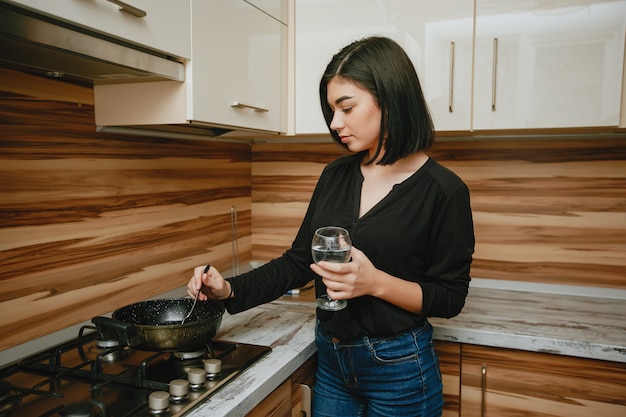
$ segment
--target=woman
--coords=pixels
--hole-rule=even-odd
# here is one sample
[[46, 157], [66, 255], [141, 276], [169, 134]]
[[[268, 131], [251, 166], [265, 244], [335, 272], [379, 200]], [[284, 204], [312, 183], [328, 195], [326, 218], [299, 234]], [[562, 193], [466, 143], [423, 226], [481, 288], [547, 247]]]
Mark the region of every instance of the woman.
[[[442, 387], [438, 361], [432, 345], [432, 329], [427, 317], [453, 317], [461, 312], [468, 290], [474, 238], [468, 188], [456, 175], [422, 152], [434, 143], [433, 126], [414, 67], [402, 48], [392, 40], [381, 37], [369, 37], [348, 45], [332, 58], [321, 80], [319, 89], [322, 110], [333, 139], [352, 153], [329, 164], [324, 170], [313, 193], [306, 215], [291, 248], [280, 257], [251, 272], [225, 280], [214, 267], [205, 274], [202, 266], [196, 267], [187, 292], [193, 297], [201, 287], [200, 299], [224, 300], [227, 310], [236, 313], [275, 299], [289, 290], [315, 279], [317, 296], [327, 292], [333, 299], [348, 300], [347, 308], [334, 312], [317, 310], [316, 340], [318, 351], [318, 364], [312, 414], [319, 417], [340, 416], [440, 416], [443, 404]], [[312, 262], [310, 250], [312, 236], [316, 228], [329, 225], [340, 226], [349, 230], [353, 245], [351, 262], [346, 263]]]

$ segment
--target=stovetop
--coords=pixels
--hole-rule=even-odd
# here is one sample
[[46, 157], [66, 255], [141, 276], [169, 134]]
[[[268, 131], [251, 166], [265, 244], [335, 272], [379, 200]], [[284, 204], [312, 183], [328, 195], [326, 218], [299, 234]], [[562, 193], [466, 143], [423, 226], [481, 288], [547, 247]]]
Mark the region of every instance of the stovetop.
[[25, 358], [0, 370], [0, 417], [146, 417], [150, 416], [175, 417], [181, 416], [233, 379], [244, 370], [271, 351], [270, 347], [213, 340], [210, 345], [193, 352], [150, 352], [137, 350], [108, 341], [99, 341], [94, 327], [86, 326], [80, 329], [78, 337]]

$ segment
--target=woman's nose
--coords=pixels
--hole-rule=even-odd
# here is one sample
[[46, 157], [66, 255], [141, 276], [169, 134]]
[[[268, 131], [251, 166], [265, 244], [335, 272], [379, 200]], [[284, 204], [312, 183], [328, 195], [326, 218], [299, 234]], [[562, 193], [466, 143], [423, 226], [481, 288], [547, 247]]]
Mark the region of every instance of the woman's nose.
[[343, 121], [339, 112], [335, 112], [331, 121], [330, 126], [331, 129], [336, 131], [340, 131], [344, 126], [344, 125]]

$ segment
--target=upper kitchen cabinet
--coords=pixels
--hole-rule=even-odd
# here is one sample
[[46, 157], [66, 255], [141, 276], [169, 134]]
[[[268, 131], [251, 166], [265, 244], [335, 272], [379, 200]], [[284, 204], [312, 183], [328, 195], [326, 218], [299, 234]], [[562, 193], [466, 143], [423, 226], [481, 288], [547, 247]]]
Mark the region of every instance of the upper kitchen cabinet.
[[295, 62], [296, 73], [295, 102], [295, 129], [297, 134], [327, 134], [328, 130], [321, 114], [318, 89], [321, 76], [332, 55], [350, 42], [371, 35], [389, 36], [404, 47], [416, 67], [426, 99], [429, 104], [437, 130], [469, 129], [471, 101], [471, 69], [473, 22], [473, 0], [421, 0], [417, 1], [373, 0], [350, 0], [334, 2], [331, 6], [320, 7], [316, 0], [297, 0], [295, 14], [296, 35]]
[[[266, 131], [286, 132], [286, 80], [286, 59], [287, 25], [262, 10], [244, 1], [215, 1], [193, 0], [192, 35], [193, 45], [191, 67], [193, 87], [191, 120], [197, 120]], [[274, 1], [274, 7], [269, 11], [280, 9], [281, 1]]]
[[576, 127], [591, 126], [615, 126], [619, 124], [626, 18], [626, 1], [575, 1], [553, 0], [531, 1], [507, 0], [476, 0], [476, 15], [474, 113], [473, 130]]
[[124, 41], [182, 59], [189, 59], [191, 55], [191, 35], [188, 29], [190, 24], [190, 0], [126, 0], [124, 2], [109, 0], [9, 0], [5, 2], [93, 31]]
[[96, 125], [103, 126], [149, 127], [154, 130], [178, 130], [183, 127], [186, 132], [208, 132], [212, 127], [212, 134], [220, 134], [230, 130], [246, 130], [277, 133], [287, 132], [287, 25], [273, 15], [282, 15], [282, 5], [287, 6], [287, 0], [263, 1], [269, 7], [268, 12], [246, 1], [215, 1], [191, 0], [191, 33], [192, 45], [191, 58], [186, 67], [186, 79], [184, 83], [164, 81], [160, 82], [94, 86]]
[[296, 35], [295, 131], [299, 134], [328, 133], [321, 114], [318, 95], [319, 78], [332, 55], [349, 42], [370, 35], [384, 35], [393, 38], [403, 46], [415, 64], [437, 131], [457, 131], [619, 126], [626, 18], [626, 0], [585, 0], [573, 2], [564, 0], [521, 1], [517, 0], [417, 0], [413, 1], [373, 0], [353, 0], [337, 1], [323, 8], [314, 0], [298, 0], [295, 13]]

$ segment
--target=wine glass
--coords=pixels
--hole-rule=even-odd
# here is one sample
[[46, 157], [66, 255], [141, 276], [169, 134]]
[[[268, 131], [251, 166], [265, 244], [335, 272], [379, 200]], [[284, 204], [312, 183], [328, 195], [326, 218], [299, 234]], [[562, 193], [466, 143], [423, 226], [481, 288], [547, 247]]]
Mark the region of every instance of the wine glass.
[[[348, 231], [344, 228], [332, 226], [318, 228], [314, 234], [311, 247], [312, 257], [315, 263], [322, 261], [341, 263], [349, 262], [351, 250], [351, 241]], [[325, 294], [316, 299], [316, 303], [319, 308], [328, 311], [336, 311], [345, 308], [347, 304], [347, 300], [334, 300]]]

